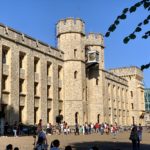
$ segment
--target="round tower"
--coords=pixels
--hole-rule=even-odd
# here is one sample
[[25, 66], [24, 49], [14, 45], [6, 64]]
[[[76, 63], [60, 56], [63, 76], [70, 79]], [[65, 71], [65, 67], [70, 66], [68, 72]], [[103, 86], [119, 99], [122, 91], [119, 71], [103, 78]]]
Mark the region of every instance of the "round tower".
[[68, 19], [60, 20], [57, 24], [57, 32], [58, 48], [63, 51], [64, 51], [64, 98], [64, 120], [69, 123], [67, 124], [73, 125], [76, 123], [82, 124], [84, 120], [85, 121], [83, 116], [84, 112], [84, 108], [83, 104], [85, 100], [85, 61], [84, 40], [84, 36], [85, 38], [84, 29], [84, 22], [80, 19], [66, 18]]

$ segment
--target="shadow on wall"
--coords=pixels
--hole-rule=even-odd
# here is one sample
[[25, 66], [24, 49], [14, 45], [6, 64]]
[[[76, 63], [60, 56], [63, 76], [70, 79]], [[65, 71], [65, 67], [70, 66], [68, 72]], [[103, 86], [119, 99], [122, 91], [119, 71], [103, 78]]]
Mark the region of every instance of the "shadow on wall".
[[[80, 143], [74, 143], [72, 144], [73, 150], [91, 150], [89, 149], [93, 146], [95, 146], [99, 148], [99, 150], [130, 150], [132, 149], [132, 145], [130, 141], [130, 143], [124, 142], [116, 142], [118, 141], [112, 142], [96, 141], [92, 142], [88, 142]], [[140, 149], [143, 150], [149, 150], [150, 148], [150, 144], [141, 144]]]
[[5, 104], [1, 104], [1, 108], [2, 108], [0, 112], [0, 134], [3, 135], [4, 133], [4, 127], [7, 122], [10, 128], [11, 127], [12, 129], [12, 126], [15, 122], [16, 120], [18, 124], [19, 122], [19, 110], [17, 113], [12, 106], [9, 106]]
[[90, 66], [87, 70], [86, 68], [86, 72], [88, 79], [93, 79], [93, 78], [97, 79], [99, 76], [99, 69], [98, 65], [92, 65], [94, 66]]

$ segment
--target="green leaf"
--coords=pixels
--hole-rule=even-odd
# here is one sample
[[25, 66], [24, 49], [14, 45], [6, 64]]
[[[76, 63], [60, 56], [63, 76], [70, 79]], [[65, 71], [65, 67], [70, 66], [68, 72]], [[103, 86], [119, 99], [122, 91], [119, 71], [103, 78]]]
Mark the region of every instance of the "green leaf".
[[126, 45], [129, 41], [130, 40], [129, 37], [125, 37], [123, 41]]
[[146, 34], [150, 35], [150, 31], [148, 31], [144, 34]]
[[140, 32], [142, 29], [139, 27], [138, 26], [135, 30], [135, 32]]
[[147, 39], [148, 37], [149, 36], [146, 35], [142, 36], [142, 38]]
[[127, 13], [129, 9], [127, 8], [126, 8], [121, 12], [125, 14], [126, 13]]
[[105, 37], [109, 37], [110, 36], [110, 32], [107, 32], [105, 35]]
[[112, 24], [109, 28], [108, 30], [111, 32], [113, 32], [116, 28], [115, 24]]
[[142, 22], [138, 24], [138, 26], [142, 26]]
[[141, 4], [143, 4], [139, 2], [134, 5], [137, 7], [141, 6]]
[[129, 35], [130, 39], [135, 39], [136, 37], [136, 35], [132, 33], [132, 34]]
[[150, 6], [150, 2], [144, 2], [144, 7], [145, 9], [149, 7]]
[[120, 17], [120, 19], [126, 19], [126, 15], [124, 14], [123, 13]]
[[149, 20], [150, 20], [150, 15], [146, 18]]
[[144, 25], [148, 24], [149, 22], [146, 18], [143, 23], [144, 23]]
[[130, 13], [137, 11], [136, 10], [136, 6], [132, 6], [129, 11], [130, 11]]
[[119, 20], [115, 20], [114, 24], [118, 25], [119, 24]]

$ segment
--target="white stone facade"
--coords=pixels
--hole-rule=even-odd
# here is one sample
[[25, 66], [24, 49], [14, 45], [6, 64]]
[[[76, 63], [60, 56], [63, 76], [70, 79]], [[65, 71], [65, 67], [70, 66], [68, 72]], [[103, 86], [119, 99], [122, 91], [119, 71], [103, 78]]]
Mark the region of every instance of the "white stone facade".
[[[104, 47], [103, 36], [100, 34], [89, 33], [88, 35], [85, 34], [84, 23], [81, 19], [77, 19], [67, 18], [69, 19], [60, 20], [57, 24], [57, 35], [58, 45], [56, 49], [40, 41], [34, 39], [26, 35], [16, 31], [1, 24], [0, 27], [0, 79], [0, 104], [1, 113], [5, 114], [5, 118], [11, 125], [15, 120], [28, 124], [33, 124], [37, 123], [39, 119], [43, 118], [43, 123], [51, 122], [52, 124], [56, 123], [55, 119], [59, 114], [63, 115], [63, 120], [69, 123], [69, 125], [73, 125], [77, 122], [82, 125], [85, 122], [90, 122], [94, 123], [99, 122], [107, 122], [111, 124], [115, 122], [121, 125], [131, 125], [133, 122], [138, 123], [143, 123], [140, 117], [141, 114], [144, 110], [144, 94], [142, 81], [143, 77], [142, 73], [138, 67], [120, 68], [106, 71], [104, 67]], [[87, 65], [87, 51], [91, 51], [93, 50], [99, 52], [99, 63], [97, 64]]]

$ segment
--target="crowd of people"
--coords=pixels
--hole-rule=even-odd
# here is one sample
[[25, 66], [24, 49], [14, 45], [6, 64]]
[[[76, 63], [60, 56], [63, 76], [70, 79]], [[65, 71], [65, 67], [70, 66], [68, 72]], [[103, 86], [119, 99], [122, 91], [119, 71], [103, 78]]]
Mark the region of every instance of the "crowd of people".
[[68, 126], [67, 122], [63, 121], [65, 122], [63, 122], [58, 126], [57, 127], [54, 132], [53, 127], [52, 125], [48, 123], [47, 126], [46, 133], [49, 134], [61, 134], [68, 135], [73, 132], [76, 136], [77, 135], [81, 134], [86, 135], [94, 133], [100, 133], [102, 136], [104, 133], [108, 134], [112, 133], [114, 136], [119, 131], [120, 127], [117, 126], [117, 123], [113, 124], [115, 125], [110, 125], [106, 123], [100, 123], [102, 124], [98, 123], [95, 124], [91, 123], [86, 123], [82, 125], [78, 125], [76, 122], [75, 126], [70, 128], [70, 126]]
[[[46, 129], [46, 133], [43, 129], [42, 119], [40, 119], [38, 124], [37, 125], [36, 134], [38, 135], [33, 137], [35, 138], [34, 145], [34, 150], [59, 150], [60, 141], [57, 139], [56, 139], [50, 143], [50, 145], [47, 140], [46, 134], [53, 134], [53, 126], [49, 123], [48, 122]], [[103, 135], [104, 133], [108, 135], [111, 133], [114, 136], [118, 133], [120, 128], [118, 126], [116, 122], [114, 125], [110, 125], [106, 123], [100, 123], [102, 124], [97, 123], [95, 124], [89, 123], [91, 124], [86, 123], [80, 126], [76, 123], [74, 127], [74, 134], [76, 135], [83, 134], [81, 135], [86, 135], [94, 133], [97, 133]], [[142, 131], [143, 129], [140, 123], [139, 126], [133, 125], [133, 127], [132, 127], [129, 139], [132, 141], [132, 150], [140, 150], [140, 142], [142, 139]], [[58, 125], [58, 126], [56, 129], [56, 134], [62, 134], [67, 135], [71, 133], [71, 130], [67, 123], [65, 121]], [[10, 144], [6, 146], [6, 150], [19, 150], [18, 146], [13, 149], [13, 145]], [[13, 130], [14, 136], [17, 136], [17, 128], [18, 130], [17, 121], [16, 123], [15, 121]], [[69, 145], [65, 147], [65, 150], [72, 150], [72, 147]], [[90, 150], [98, 150], [98, 148], [96, 147], [91, 147]], [[51, 146], [49, 148], [48, 144], [49, 145]]]

